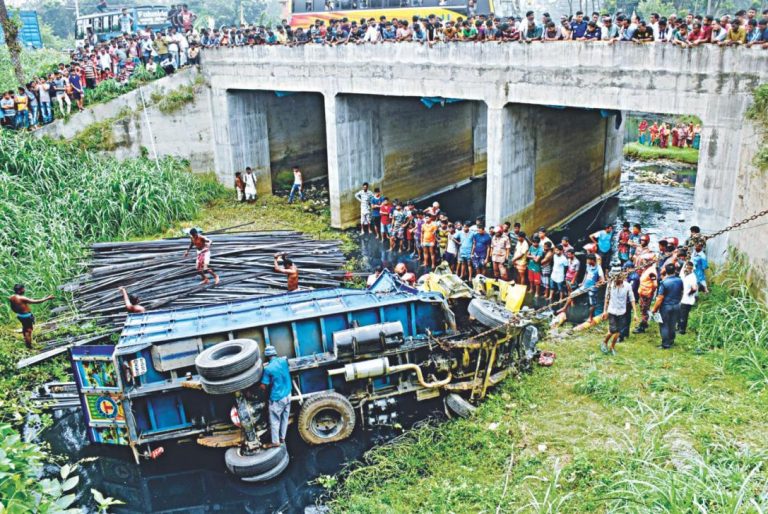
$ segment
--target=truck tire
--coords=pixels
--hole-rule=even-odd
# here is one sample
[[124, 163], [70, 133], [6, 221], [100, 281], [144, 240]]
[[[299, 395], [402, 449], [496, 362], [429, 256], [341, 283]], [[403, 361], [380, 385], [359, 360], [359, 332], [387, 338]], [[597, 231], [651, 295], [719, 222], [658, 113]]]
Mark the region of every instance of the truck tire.
[[459, 395], [455, 393], [450, 393], [444, 399], [444, 403], [446, 410], [446, 414], [453, 415], [464, 418], [471, 417], [478, 408], [469, 403], [469, 402]]
[[305, 400], [300, 410], [298, 421], [298, 431], [303, 440], [309, 444], [316, 445], [340, 441], [349, 437], [354, 430], [356, 419], [354, 410], [348, 399], [339, 393], [329, 391], [320, 393]]
[[241, 480], [248, 482], [262, 482], [270, 480], [277, 477], [279, 475], [286, 469], [289, 463], [289, 455], [286, 453], [283, 458], [275, 467], [270, 470], [258, 475], [247, 477], [241, 477]]
[[237, 375], [252, 367], [260, 359], [260, 350], [257, 342], [251, 339], [236, 339], [216, 344], [200, 353], [195, 360], [195, 365], [200, 376], [210, 380], [217, 380]]
[[272, 470], [288, 457], [287, 449], [285, 445], [280, 446], [257, 451], [251, 454], [243, 454], [242, 448], [229, 448], [225, 454], [225, 464], [228, 470], [234, 475], [240, 477], [252, 477], [264, 474]]
[[263, 372], [263, 368], [259, 359], [254, 366], [237, 375], [227, 378], [216, 380], [211, 380], [203, 378], [200, 379], [203, 389], [207, 394], [218, 395], [228, 394], [243, 390], [255, 384], [261, 379]]
[[510, 322], [515, 316], [503, 306], [495, 302], [481, 299], [473, 299], [468, 306], [468, 312], [472, 317], [487, 328], [498, 328], [503, 326]]

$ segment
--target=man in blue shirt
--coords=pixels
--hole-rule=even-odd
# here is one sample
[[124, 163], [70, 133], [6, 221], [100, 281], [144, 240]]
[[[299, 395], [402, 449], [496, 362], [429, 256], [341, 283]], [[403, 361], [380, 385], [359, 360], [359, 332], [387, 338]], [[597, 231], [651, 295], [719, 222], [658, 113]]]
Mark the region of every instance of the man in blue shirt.
[[612, 248], [613, 226], [609, 224], [604, 229], [590, 235], [590, 239], [597, 245], [597, 253], [601, 259], [600, 265], [604, 271], [610, 267], [612, 252]]
[[487, 266], [489, 262], [490, 254], [491, 236], [485, 232], [484, 224], [477, 224], [477, 231], [472, 237], [472, 252], [470, 274], [469, 280], [471, 281], [472, 277], [472, 273], [485, 275]]
[[459, 257], [457, 269], [457, 275], [463, 279], [466, 271], [467, 276], [471, 281], [471, 272], [470, 263], [473, 243], [472, 238], [473, 234], [470, 230], [471, 221], [466, 221], [463, 226], [463, 230], [456, 232], [454, 237], [454, 241], [459, 247]]
[[265, 348], [264, 355], [267, 360], [262, 377], [261, 387], [265, 392], [269, 387], [269, 417], [271, 437], [271, 443], [264, 446], [264, 448], [278, 447], [285, 442], [290, 411], [290, 403], [291, 381], [287, 359], [283, 357], [278, 357], [274, 346], [270, 345]]
[[574, 40], [578, 40], [584, 36], [587, 30], [588, 23], [583, 19], [583, 11], [577, 11], [575, 16], [571, 23], [571, 30], [572, 28], [571, 39]]
[[694, 273], [695, 273], [698, 285], [700, 291], [707, 292], [707, 287], [705, 270], [708, 269], [708, 262], [707, 257], [703, 249], [704, 247], [703, 242], [697, 242], [694, 247], [691, 257], [691, 261], [694, 266]]
[[674, 343], [676, 334], [676, 330], [680, 316], [680, 305], [684, 291], [684, 287], [682, 279], [676, 275], [675, 264], [669, 263], [664, 267], [665, 277], [662, 281], [659, 287], [656, 301], [652, 310], [654, 314], [660, 311], [662, 319], [660, 330], [662, 341], [660, 348], [665, 349], [670, 349]]

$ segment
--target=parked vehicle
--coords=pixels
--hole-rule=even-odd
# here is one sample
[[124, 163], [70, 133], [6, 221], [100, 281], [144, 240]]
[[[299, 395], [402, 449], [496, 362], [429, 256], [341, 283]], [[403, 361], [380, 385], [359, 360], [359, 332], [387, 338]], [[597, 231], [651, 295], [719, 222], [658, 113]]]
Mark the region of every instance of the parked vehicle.
[[[108, 41], [123, 34], [121, 23], [122, 9], [105, 12], [98, 12], [81, 16], [76, 19], [75, 35], [76, 39], [83, 39], [91, 33], [95, 34], [99, 41]], [[132, 19], [131, 32], [150, 28], [156, 32], [170, 28], [171, 24], [168, 18], [168, 6], [160, 5], [127, 7], [127, 10]]]
[[369, 290], [333, 288], [291, 293], [200, 308], [149, 312], [129, 316], [116, 345], [72, 347], [72, 363], [90, 440], [96, 443], [130, 446], [136, 460], [158, 456], [161, 442], [192, 437], [203, 446], [230, 447], [225, 456], [228, 470], [246, 480], [259, 481], [275, 477], [289, 464], [286, 447], [259, 451], [259, 436], [268, 430], [265, 403], [257, 387], [262, 375], [262, 352], [266, 344], [276, 347], [279, 355], [288, 358], [293, 385], [292, 400], [293, 424], [307, 444], [325, 444], [348, 438], [357, 426], [392, 424], [398, 417], [398, 400], [409, 394], [419, 401], [444, 396], [448, 409], [460, 415], [472, 409], [469, 401], [481, 399], [489, 388], [531, 360], [535, 344], [535, 328], [524, 321], [513, 323], [512, 314], [491, 300], [459, 299], [452, 307], [440, 292], [420, 292], [401, 283], [385, 272]]

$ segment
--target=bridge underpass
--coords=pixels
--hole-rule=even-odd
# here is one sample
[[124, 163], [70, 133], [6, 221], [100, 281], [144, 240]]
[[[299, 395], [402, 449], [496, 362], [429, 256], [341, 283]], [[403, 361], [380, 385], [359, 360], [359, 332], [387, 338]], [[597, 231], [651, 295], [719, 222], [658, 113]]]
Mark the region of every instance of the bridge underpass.
[[[234, 172], [256, 161], [267, 148], [260, 142], [244, 147], [243, 128], [227, 116], [229, 91], [254, 89], [322, 94], [325, 112], [327, 164], [333, 224], [342, 228], [355, 220], [356, 204], [347, 200], [368, 176], [387, 183], [386, 148], [360, 147], [361, 127], [371, 128], [367, 141], [387, 140], [387, 132], [369, 111], [384, 107], [360, 105], [359, 96], [386, 105], [401, 98], [441, 97], [462, 99], [485, 107], [487, 180], [485, 212], [488, 224], [517, 219], [529, 226], [554, 224], [618, 186], [621, 134], [614, 117], [602, 118], [598, 110], [651, 112], [678, 115], [695, 114], [702, 119], [701, 152], [693, 222], [712, 233], [730, 223], [748, 207], [736, 191], [750, 184], [757, 128], [744, 117], [755, 87], [768, 79], [768, 53], [706, 46], [687, 50], [665, 45], [535, 45], [447, 44], [430, 47], [414, 44], [352, 45], [341, 47], [260, 47], [221, 49], [203, 54], [202, 70], [211, 87], [211, 106], [216, 145], [214, 149], [217, 175], [228, 185]], [[397, 126], [402, 142], [395, 152], [417, 151], [424, 134], [413, 126]], [[726, 235], [711, 243], [710, 258], [720, 260], [729, 241]], [[460, 131], [467, 123], [451, 120], [450, 130]], [[429, 177], [435, 185], [455, 182], [440, 177]], [[547, 106], [556, 106], [552, 123], [539, 121], [550, 118]], [[401, 155], [390, 162], [405, 162]], [[242, 113], [246, 121], [254, 115]]]

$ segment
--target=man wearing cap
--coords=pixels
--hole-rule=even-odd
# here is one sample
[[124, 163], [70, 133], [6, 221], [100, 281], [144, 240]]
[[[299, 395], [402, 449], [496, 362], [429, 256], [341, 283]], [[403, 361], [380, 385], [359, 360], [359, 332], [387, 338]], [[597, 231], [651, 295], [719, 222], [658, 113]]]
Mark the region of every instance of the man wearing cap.
[[269, 417], [271, 440], [269, 444], [264, 445], [264, 448], [278, 447], [285, 442], [290, 411], [290, 403], [291, 381], [288, 363], [286, 358], [277, 356], [276, 348], [269, 344], [265, 349], [264, 353], [267, 363], [264, 367], [262, 379], [260, 386], [263, 391], [269, 390]]

